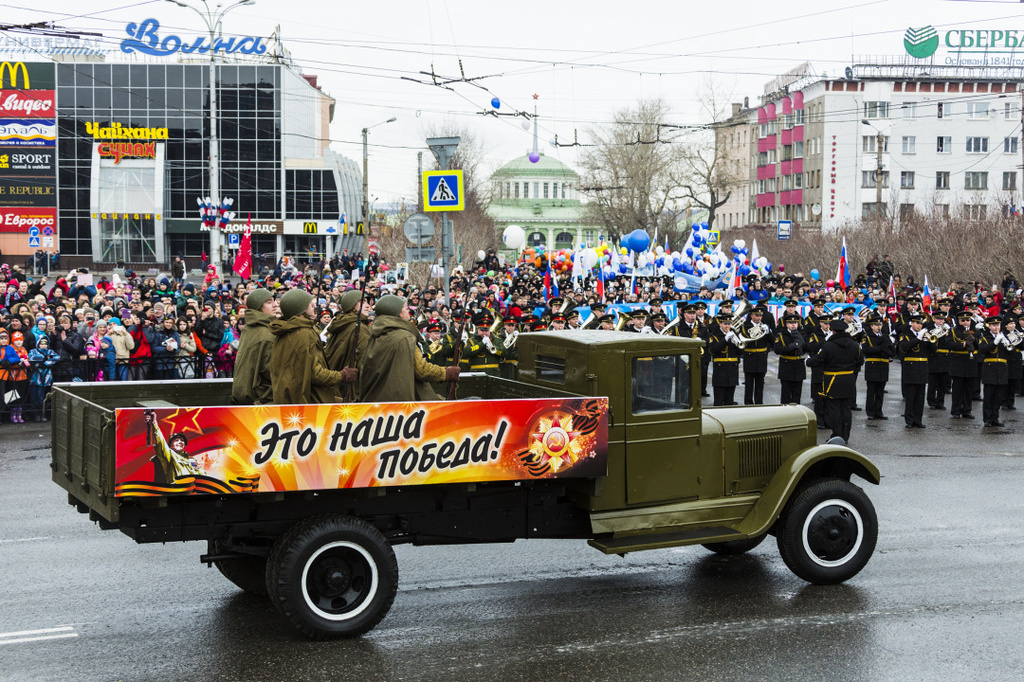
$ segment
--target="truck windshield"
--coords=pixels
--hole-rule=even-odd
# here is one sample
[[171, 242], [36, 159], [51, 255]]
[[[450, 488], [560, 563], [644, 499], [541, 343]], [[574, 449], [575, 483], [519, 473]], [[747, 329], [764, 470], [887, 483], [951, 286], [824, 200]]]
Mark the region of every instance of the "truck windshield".
[[632, 414], [640, 414], [654, 412], [687, 410], [691, 407], [689, 354], [665, 356], [639, 357], [632, 359]]

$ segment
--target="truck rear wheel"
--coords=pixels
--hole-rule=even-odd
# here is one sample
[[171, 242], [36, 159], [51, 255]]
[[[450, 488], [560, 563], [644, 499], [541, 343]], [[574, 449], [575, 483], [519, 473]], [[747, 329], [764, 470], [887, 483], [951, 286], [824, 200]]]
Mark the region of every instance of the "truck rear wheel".
[[302, 633], [313, 639], [359, 636], [375, 627], [390, 609], [397, 591], [398, 567], [393, 549], [381, 532], [364, 521], [347, 516], [325, 515], [310, 518], [294, 526], [276, 542], [268, 560], [267, 587], [273, 604]]
[[745, 539], [712, 543], [705, 543], [702, 546], [711, 551], [723, 555], [738, 555], [750, 551], [760, 545], [766, 539], [767, 533], [762, 535]]
[[214, 564], [224, 577], [246, 592], [251, 594], [263, 596], [267, 594], [266, 570], [267, 564], [267, 557], [252, 556], [241, 558], [213, 561]]
[[866, 494], [858, 487], [846, 481], [837, 479], [825, 479], [813, 483], [797, 492], [780, 517], [777, 538], [780, 553], [785, 563], [799, 577], [813, 584], [837, 584], [852, 578], [865, 566], [873, 553], [877, 538], [877, 517], [873, 506]]

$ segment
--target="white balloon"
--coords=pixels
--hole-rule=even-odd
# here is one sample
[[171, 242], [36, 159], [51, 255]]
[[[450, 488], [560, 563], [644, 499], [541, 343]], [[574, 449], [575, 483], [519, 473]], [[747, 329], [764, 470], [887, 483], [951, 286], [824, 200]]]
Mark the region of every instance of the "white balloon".
[[525, 244], [526, 236], [524, 229], [517, 225], [508, 225], [503, 232], [503, 242], [507, 248], [519, 250]]
[[663, 247], [659, 245], [659, 246], [656, 247], [655, 251], [656, 255], [660, 256], [664, 255], [665, 251]]
[[741, 248], [741, 249], [746, 247], [746, 241], [741, 239], [736, 242], [739, 248]]
[[742, 240], [736, 238], [732, 244], [738, 248], [742, 248]]
[[478, 254], [478, 260], [484, 260], [486, 256], [486, 254], [484, 250], [479, 250], [477, 256]]
[[599, 257], [596, 251], [592, 248], [583, 249], [582, 256], [582, 263], [585, 269], [589, 270], [592, 269], [597, 262]]

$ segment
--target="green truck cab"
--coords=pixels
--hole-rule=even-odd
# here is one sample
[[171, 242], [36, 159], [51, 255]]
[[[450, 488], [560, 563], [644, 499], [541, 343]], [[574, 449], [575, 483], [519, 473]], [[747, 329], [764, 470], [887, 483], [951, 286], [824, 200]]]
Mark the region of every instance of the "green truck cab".
[[[206, 540], [208, 552], [200, 557], [244, 590], [269, 595], [278, 610], [304, 634], [317, 639], [365, 634], [387, 614], [397, 589], [398, 569], [392, 545], [506, 542], [531, 538], [582, 539], [606, 555], [697, 544], [720, 554], [745, 553], [773, 534], [784, 562], [798, 577], [816, 584], [836, 584], [854, 577], [871, 558], [877, 537], [877, 517], [869, 499], [852, 477], [879, 484], [880, 472], [867, 458], [840, 444], [818, 444], [814, 413], [797, 404], [703, 409], [699, 401], [702, 341], [605, 331], [527, 333], [519, 337], [519, 378], [515, 381], [484, 375], [464, 375], [456, 403], [259, 407], [230, 405], [230, 381], [149, 382], [143, 396], [135, 383], [63, 384], [54, 388], [52, 480], [67, 490], [70, 502], [105, 529], [119, 529], [140, 543]], [[161, 457], [173, 457], [164, 432], [178, 429], [185, 438], [217, 440], [200, 456], [179, 453], [178, 475], [160, 474]]]

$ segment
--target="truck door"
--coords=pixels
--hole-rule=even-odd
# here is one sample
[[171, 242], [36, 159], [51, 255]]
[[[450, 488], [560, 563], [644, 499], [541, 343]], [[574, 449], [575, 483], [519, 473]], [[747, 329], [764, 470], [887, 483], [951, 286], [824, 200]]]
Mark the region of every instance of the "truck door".
[[632, 505], [697, 498], [704, 489], [709, 490], [714, 471], [705, 471], [706, 464], [702, 463], [698, 443], [701, 433], [699, 356], [695, 353], [664, 355], [627, 351], [625, 355], [625, 373], [630, 382], [625, 429], [626, 454], [627, 503]]

